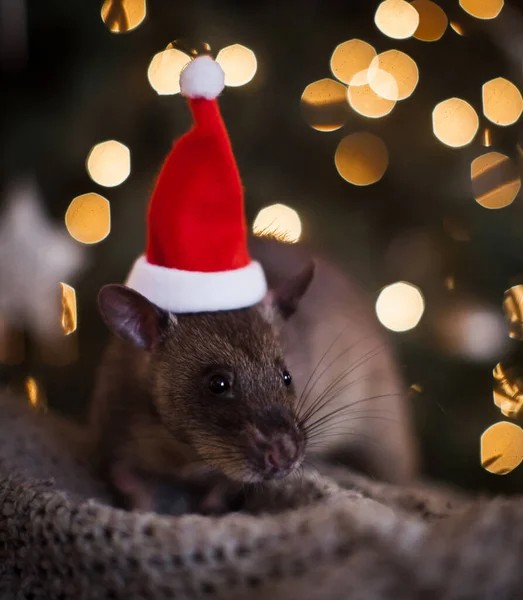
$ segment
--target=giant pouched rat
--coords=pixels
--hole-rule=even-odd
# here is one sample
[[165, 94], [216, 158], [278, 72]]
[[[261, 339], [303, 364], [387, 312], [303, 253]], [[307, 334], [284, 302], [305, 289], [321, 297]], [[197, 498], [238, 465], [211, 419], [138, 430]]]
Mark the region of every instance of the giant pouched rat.
[[278, 479], [300, 471], [306, 454], [335, 457], [384, 479], [405, 480], [413, 474], [415, 461], [410, 428], [394, 363], [356, 286], [330, 263], [312, 256], [306, 247], [255, 237], [250, 242], [251, 255], [264, 266], [270, 290], [266, 298], [255, 307], [223, 312], [175, 315], [163, 311], [135, 291], [120, 285], [105, 286], [98, 295], [101, 314], [115, 335], [101, 366], [91, 414], [97, 433], [100, 468], [129, 507], [173, 513], [181, 511], [225, 511], [242, 501], [238, 492], [251, 484]]

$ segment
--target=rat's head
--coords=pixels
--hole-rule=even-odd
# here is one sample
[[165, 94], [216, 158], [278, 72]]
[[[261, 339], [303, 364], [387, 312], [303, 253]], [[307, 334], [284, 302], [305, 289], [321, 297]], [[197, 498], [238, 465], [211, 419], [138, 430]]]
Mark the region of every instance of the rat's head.
[[284, 477], [302, 464], [307, 439], [297, 417], [297, 400], [291, 374], [287, 370], [278, 338], [280, 323], [294, 312], [313, 275], [312, 263], [300, 275], [271, 291], [260, 305], [240, 310], [176, 315], [165, 312], [131, 289], [120, 285], [105, 286], [100, 292], [99, 303], [104, 320], [115, 334], [149, 353], [156, 408], [163, 422], [176, 438], [188, 444], [204, 462], [219, 469], [232, 479], [251, 482]]

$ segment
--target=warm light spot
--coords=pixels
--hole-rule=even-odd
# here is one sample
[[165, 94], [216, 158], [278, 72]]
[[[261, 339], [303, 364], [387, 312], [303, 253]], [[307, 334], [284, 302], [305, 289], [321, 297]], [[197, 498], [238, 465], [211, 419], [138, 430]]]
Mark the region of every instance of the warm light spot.
[[481, 19], [492, 19], [498, 16], [504, 5], [504, 0], [459, 0], [459, 4], [466, 12], [475, 17]]
[[481, 463], [484, 469], [494, 474], [500, 475], [504, 475], [509, 473], [517, 467], [523, 460], [523, 430], [517, 425], [506, 421], [502, 421], [491, 426], [481, 435]]
[[[390, 50], [381, 54], [374, 58], [369, 69], [369, 82], [372, 88], [379, 96], [393, 100], [403, 100], [410, 96], [414, 91], [418, 83], [419, 77], [419, 72], [415, 61], [406, 54], [397, 50]], [[394, 91], [394, 87], [379, 72], [384, 71], [396, 81], [397, 97], [395, 98], [391, 97]]]
[[60, 283], [62, 295], [62, 307], [61, 324], [65, 334], [69, 335], [77, 329], [77, 310], [75, 289], [69, 285], [62, 282]]
[[280, 204], [275, 204], [262, 209], [258, 214], [253, 225], [253, 234], [260, 236], [275, 237], [286, 242], [293, 243], [297, 242], [300, 238], [302, 230], [301, 222], [297, 212], [286, 205]]
[[363, 71], [369, 67], [371, 62], [376, 55], [376, 51], [370, 44], [358, 39], [353, 39], [337, 46], [333, 53], [330, 63], [331, 71], [335, 77], [345, 84], [349, 84], [356, 73]]
[[29, 403], [32, 407], [39, 411], [46, 412], [47, 410], [47, 399], [41, 387], [37, 381], [32, 377], [27, 377], [25, 380], [25, 389]]
[[385, 0], [379, 5], [375, 15], [375, 21], [376, 25], [380, 31], [389, 37], [396, 39], [405, 39], [413, 36], [418, 27], [420, 18], [416, 9], [410, 4], [404, 0]]
[[139, 26], [145, 18], [146, 14], [146, 0], [105, 0], [102, 6], [101, 13], [102, 19], [111, 32], [118, 33], [127, 32], [132, 30]]
[[382, 178], [388, 166], [389, 157], [386, 145], [378, 136], [367, 132], [359, 132], [349, 135], [342, 139], [335, 153], [335, 165], [341, 177], [353, 185], [365, 186], [375, 183]]
[[508, 324], [508, 333], [511, 338], [519, 340], [523, 340], [523, 285], [516, 285], [505, 292], [504, 297], [503, 307], [507, 324]]
[[100, 185], [107, 187], [113, 187], [119, 185], [127, 179], [130, 173], [130, 151], [126, 146], [114, 140], [111, 140], [97, 144], [93, 147], [90, 152], [87, 159], [87, 169], [90, 176], [93, 180]]
[[372, 68], [372, 75], [370, 68], [368, 71], [369, 84], [372, 90], [379, 96], [384, 99], [396, 102], [398, 100], [399, 93], [397, 80], [392, 74], [384, 70], [377, 68]]
[[435, 135], [442, 143], [455, 148], [464, 146], [468, 144], [474, 139], [479, 127], [479, 119], [477, 113], [471, 105], [463, 100], [456, 98], [452, 98], [438, 104], [433, 111], [433, 130]]
[[488, 147], [492, 146], [492, 136], [491, 131], [489, 128], [485, 128], [483, 132], [483, 137], [482, 142], [483, 146]]
[[465, 33], [463, 28], [459, 23], [452, 21], [450, 22], [450, 26], [458, 35], [463, 36], [465, 35]]
[[300, 103], [301, 112], [306, 122], [313, 128], [319, 131], [328, 132], [336, 130], [342, 127], [346, 121], [348, 114], [347, 89], [344, 85], [332, 79], [326, 78], [308, 85], [303, 92]]
[[486, 208], [497, 209], [505, 207], [511, 204], [519, 193], [521, 186], [521, 180], [516, 166], [509, 157], [497, 152], [490, 152], [475, 159], [471, 165], [472, 190], [474, 197], [479, 204]]
[[366, 117], [373, 118], [380, 118], [390, 113], [397, 102], [378, 96], [368, 83], [360, 85], [359, 82], [368, 77], [367, 70], [355, 75], [352, 81], [356, 80], [359, 84], [351, 84], [348, 89], [348, 101], [353, 110]]
[[515, 367], [506, 367], [500, 362], [493, 370], [494, 381], [493, 397], [494, 403], [500, 410], [504, 416], [511, 418], [517, 418], [523, 407], [523, 379], [519, 370]]
[[520, 117], [523, 111], [523, 98], [518, 88], [512, 83], [506, 79], [500, 77], [484, 84], [482, 89], [483, 105], [483, 110], [485, 115], [489, 120], [498, 125], [505, 126], [514, 124]]
[[254, 77], [257, 70], [257, 61], [254, 52], [248, 48], [239, 44], [235, 44], [222, 49], [217, 55], [216, 60], [223, 69], [225, 76], [225, 86], [236, 87], [242, 86], [250, 82]]
[[421, 291], [414, 285], [404, 282], [398, 282], [384, 288], [379, 295], [376, 304], [376, 311], [379, 321], [387, 328], [396, 332], [403, 332], [411, 329], [417, 326], [423, 314], [425, 306], [423, 297]]
[[173, 48], [169, 48], [156, 54], [151, 61], [148, 70], [148, 80], [155, 91], [160, 95], [172, 95], [180, 92], [180, 87], [179, 82], [181, 71], [191, 60], [189, 56], [180, 50]]
[[110, 206], [108, 200], [101, 196], [95, 193], [89, 193], [76, 197], [70, 204], [66, 212], [65, 219], [66, 226], [71, 236], [78, 241], [87, 244], [91, 244], [99, 242], [106, 238], [110, 231], [111, 226], [110, 213]]
[[439, 40], [445, 32], [448, 25], [448, 19], [443, 9], [434, 2], [430, 0], [414, 0], [411, 4], [417, 11], [419, 15], [419, 24], [414, 34], [415, 38], [422, 41], [426, 41], [430, 42]]

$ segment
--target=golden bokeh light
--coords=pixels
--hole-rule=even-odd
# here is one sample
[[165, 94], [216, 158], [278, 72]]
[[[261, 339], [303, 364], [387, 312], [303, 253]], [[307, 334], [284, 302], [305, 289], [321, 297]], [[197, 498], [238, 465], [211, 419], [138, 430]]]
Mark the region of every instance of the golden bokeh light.
[[419, 24], [413, 36], [418, 40], [430, 42], [439, 40], [444, 34], [448, 25], [448, 19], [446, 14], [440, 6], [430, 0], [414, 0], [410, 3], [417, 11], [419, 15]]
[[47, 412], [48, 406], [47, 399], [45, 394], [40, 384], [36, 380], [35, 378], [28, 376], [25, 380], [24, 385], [26, 394], [30, 405], [35, 409], [40, 412]]
[[[397, 50], [389, 50], [375, 57], [372, 62], [369, 68], [368, 75], [370, 85], [375, 92], [381, 97], [391, 100], [403, 100], [407, 98], [414, 92], [419, 80], [419, 70], [414, 60], [406, 54]], [[397, 82], [395, 86], [390, 84], [390, 77]], [[383, 76], [382, 72], [389, 74], [389, 80]], [[395, 89], [397, 90], [397, 97], [391, 97]]]
[[390, 38], [399, 39], [405, 39], [413, 36], [419, 25], [420, 17], [418, 11], [410, 3], [403, 0], [385, 0], [379, 5], [375, 15], [375, 23], [379, 30]]
[[253, 79], [257, 70], [257, 60], [253, 51], [243, 45], [235, 44], [219, 50], [216, 60], [223, 69], [225, 76], [225, 85], [231, 87], [237, 87], [245, 85]]
[[454, 21], [450, 21], [450, 26], [458, 35], [463, 36], [465, 35], [465, 32], [462, 26], [458, 23]]
[[469, 14], [479, 19], [492, 19], [498, 16], [504, 5], [504, 0], [459, 0], [460, 6]]
[[490, 152], [475, 159], [471, 165], [471, 171], [472, 189], [474, 197], [479, 204], [488, 209], [499, 209], [510, 205], [515, 199], [521, 188], [521, 179], [516, 166], [509, 157], [497, 152]]
[[65, 219], [66, 226], [71, 236], [78, 241], [87, 244], [92, 244], [100, 242], [107, 237], [111, 229], [110, 206], [108, 200], [101, 196], [95, 193], [89, 193], [77, 197], [73, 199], [66, 212]]
[[151, 61], [148, 70], [148, 80], [155, 91], [160, 95], [173, 95], [180, 92], [180, 88], [179, 81], [181, 72], [186, 65], [191, 61], [190, 57], [179, 49], [169, 48], [156, 54]]
[[107, 187], [113, 187], [121, 184], [128, 178], [131, 169], [130, 162], [130, 150], [123, 144], [114, 140], [109, 140], [95, 145], [91, 150], [87, 159], [87, 170], [92, 180], [101, 185]]
[[493, 369], [494, 383], [493, 396], [494, 404], [499, 408], [503, 415], [509, 418], [517, 418], [521, 412], [523, 405], [523, 378], [515, 367], [507, 367], [500, 363]]
[[483, 137], [482, 142], [483, 146], [488, 147], [492, 146], [492, 134], [490, 129], [489, 128], [485, 128], [483, 132]]
[[504, 475], [509, 473], [517, 467], [523, 460], [523, 430], [517, 425], [506, 421], [502, 421], [491, 426], [481, 435], [481, 463], [484, 469], [494, 474], [500, 475]]
[[346, 84], [350, 83], [355, 75], [369, 68], [371, 62], [376, 55], [376, 50], [368, 43], [358, 39], [354, 39], [345, 42], [337, 46], [333, 53], [330, 63], [331, 70], [334, 76], [342, 82]]
[[435, 135], [442, 143], [455, 148], [464, 146], [472, 142], [479, 128], [479, 119], [477, 113], [471, 105], [462, 99], [456, 98], [451, 98], [440, 103], [436, 106], [433, 112], [433, 130]]
[[111, 32], [118, 33], [124, 33], [133, 30], [142, 23], [146, 16], [146, 0], [105, 0], [102, 6], [101, 15], [103, 21]]
[[77, 328], [77, 309], [75, 289], [69, 285], [62, 282], [60, 283], [61, 289], [61, 299], [62, 297], [61, 306], [62, 309], [61, 314], [61, 325], [66, 336], [74, 332]]
[[335, 165], [341, 177], [350, 183], [360, 186], [370, 185], [379, 181], [385, 173], [389, 162], [389, 154], [385, 144], [377, 135], [366, 132], [357, 132], [344, 137], [339, 144], [335, 154]]
[[507, 324], [508, 324], [508, 334], [512, 339], [523, 340], [523, 285], [516, 285], [507, 290], [504, 295], [503, 307]]
[[304, 120], [313, 128], [319, 131], [327, 132], [334, 131], [342, 127], [345, 123], [348, 117], [348, 111], [347, 90], [344, 85], [332, 79], [327, 78], [314, 82], [306, 87], [301, 97], [300, 106]]
[[380, 118], [389, 114], [393, 109], [396, 103], [394, 100], [390, 100], [379, 96], [371, 87], [369, 83], [362, 84], [362, 81], [368, 80], [368, 71], [364, 71], [355, 75], [353, 79], [354, 83], [349, 86], [347, 95], [350, 106], [356, 112], [363, 116], [370, 118]]
[[274, 237], [282, 241], [290, 243], [295, 243], [300, 239], [302, 231], [301, 221], [297, 212], [288, 206], [281, 204], [275, 204], [262, 209], [258, 214], [253, 225], [253, 233], [258, 236]]
[[508, 126], [514, 124], [520, 117], [523, 111], [523, 98], [521, 93], [517, 87], [511, 82], [504, 78], [499, 77], [484, 84], [482, 89], [483, 107], [483, 112], [488, 119], [497, 125], [504, 126]]
[[403, 332], [412, 329], [417, 326], [424, 312], [425, 306], [424, 299], [422, 294], [418, 287], [406, 282], [397, 282], [386, 287], [380, 292], [376, 304], [376, 313], [380, 322], [388, 329], [397, 332]]

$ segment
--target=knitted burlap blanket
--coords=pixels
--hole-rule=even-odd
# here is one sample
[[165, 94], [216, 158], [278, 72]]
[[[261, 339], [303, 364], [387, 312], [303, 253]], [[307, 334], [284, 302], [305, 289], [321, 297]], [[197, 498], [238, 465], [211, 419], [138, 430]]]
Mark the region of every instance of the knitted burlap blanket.
[[523, 598], [523, 502], [519, 499], [472, 499], [430, 486], [405, 488], [378, 483], [337, 467], [320, 466], [328, 476], [311, 473], [258, 494], [250, 500], [249, 511], [216, 518], [198, 516], [164, 517], [149, 513], [128, 512], [111, 507], [104, 487], [89, 470], [89, 441], [76, 424], [51, 415], [41, 416], [25, 409], [22, 399], [0, 396], [0, 599], [57, 599], [64, 600], [156, 598], [298, 599], [408, 599]]

